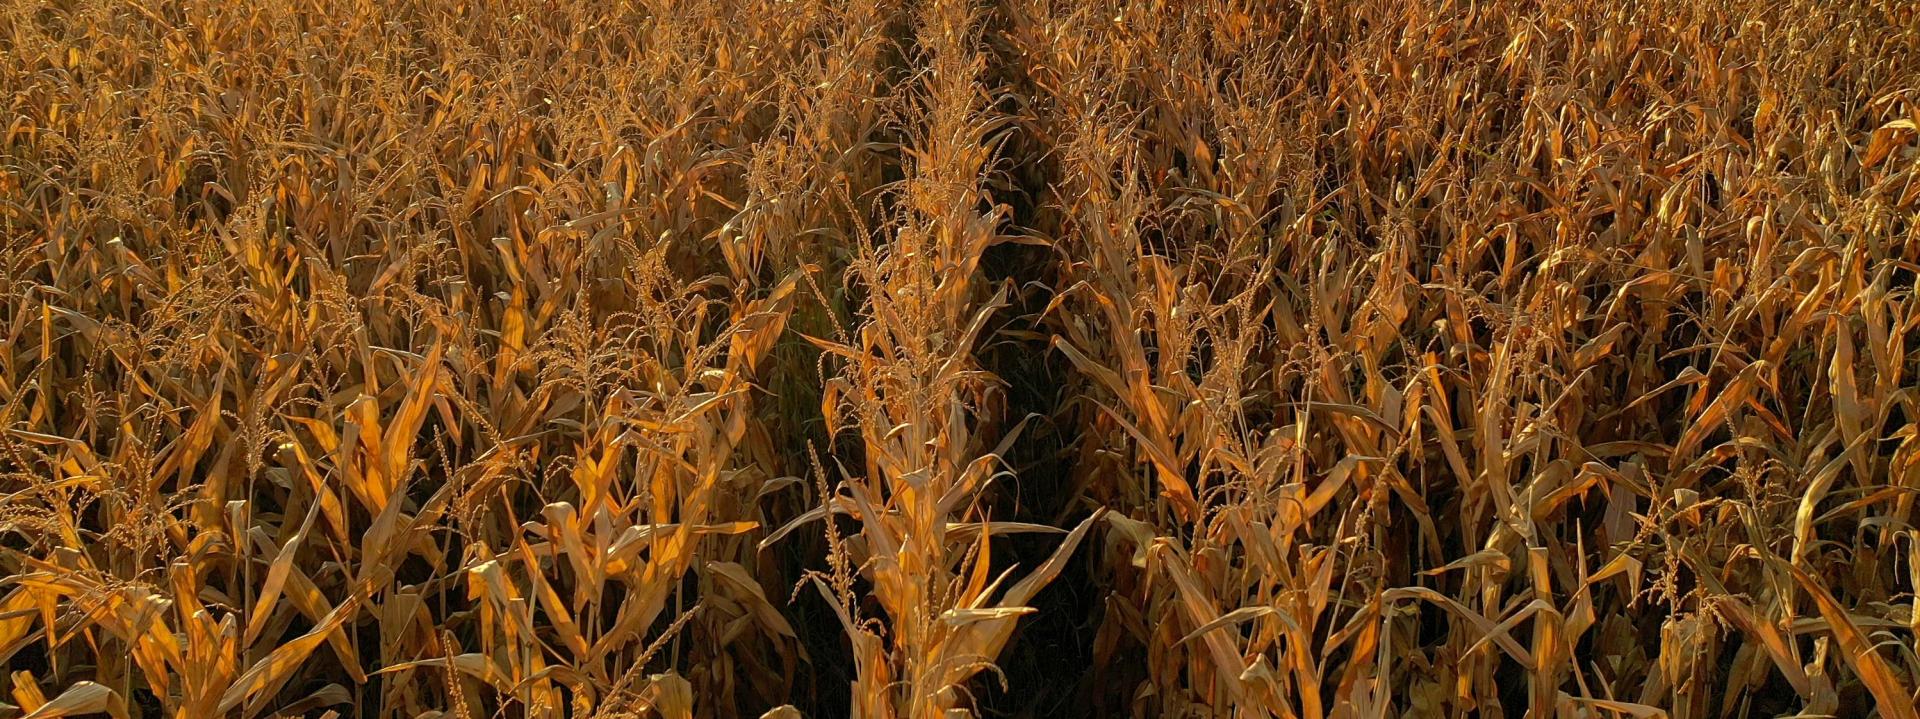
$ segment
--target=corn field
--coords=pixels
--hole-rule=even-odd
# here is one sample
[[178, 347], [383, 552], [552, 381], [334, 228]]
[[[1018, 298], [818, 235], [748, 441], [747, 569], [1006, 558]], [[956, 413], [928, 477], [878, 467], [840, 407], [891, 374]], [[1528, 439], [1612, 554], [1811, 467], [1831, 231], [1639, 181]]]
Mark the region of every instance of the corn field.
[[0, 0], [0, 718], [241, 719], [1224, 717], [1254, 719], [1920, 717], [1920, 5], [1883, 0]]

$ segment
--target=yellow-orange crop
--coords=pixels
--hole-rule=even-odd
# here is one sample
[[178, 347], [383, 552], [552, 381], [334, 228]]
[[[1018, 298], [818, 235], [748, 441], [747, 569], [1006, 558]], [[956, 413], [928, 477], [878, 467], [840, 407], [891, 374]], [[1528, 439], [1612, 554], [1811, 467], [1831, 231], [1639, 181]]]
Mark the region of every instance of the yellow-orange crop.
[[1210, 717], [1310, 719], [1817, 716], [1919, 719], [1920, 659], [1920, 10], [1887, 0], [0, 0], [0, 717], [220, 718]]

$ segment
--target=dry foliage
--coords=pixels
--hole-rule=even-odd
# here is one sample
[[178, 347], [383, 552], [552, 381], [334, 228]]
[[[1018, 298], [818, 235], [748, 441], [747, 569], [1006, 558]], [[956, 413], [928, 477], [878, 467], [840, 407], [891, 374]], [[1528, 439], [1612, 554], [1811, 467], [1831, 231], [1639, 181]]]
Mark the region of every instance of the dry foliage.
[[1194, 0], [390, 0], [6, 0], [0, 27], [0, 717], [722, 717], [749, 716], [1534, 717], [1919, 716], [1920, 322], [1920, 10], [1893, 0]]

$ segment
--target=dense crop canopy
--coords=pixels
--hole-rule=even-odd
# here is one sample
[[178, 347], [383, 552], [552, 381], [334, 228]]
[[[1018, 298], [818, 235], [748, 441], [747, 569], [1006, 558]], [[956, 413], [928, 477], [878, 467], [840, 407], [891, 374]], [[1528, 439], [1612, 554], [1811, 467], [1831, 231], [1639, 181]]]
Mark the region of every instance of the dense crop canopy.
[[1920, 719], [1920, 529], [1920, 9], [1890, 0], [0, 0], [0, 719], [66, 717], [824, 717], [1089, 716], [1284, 718], [1871, 716]]

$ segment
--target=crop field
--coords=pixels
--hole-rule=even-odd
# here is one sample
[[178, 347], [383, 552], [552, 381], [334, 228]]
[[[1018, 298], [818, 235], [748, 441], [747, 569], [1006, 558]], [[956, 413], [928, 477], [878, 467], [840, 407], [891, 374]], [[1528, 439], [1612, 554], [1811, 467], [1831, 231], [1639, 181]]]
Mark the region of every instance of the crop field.
[[1127, 717], [1193, 719], [1920, 717], [1920, 5], [1888, 0], [0, 0], [0, 719], [440, 719]]

